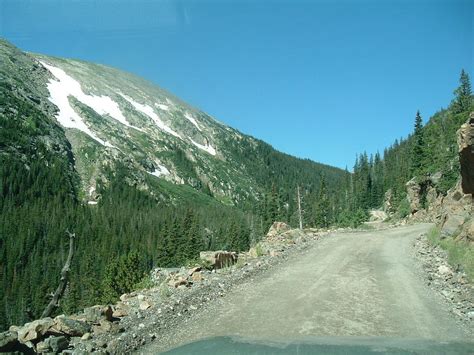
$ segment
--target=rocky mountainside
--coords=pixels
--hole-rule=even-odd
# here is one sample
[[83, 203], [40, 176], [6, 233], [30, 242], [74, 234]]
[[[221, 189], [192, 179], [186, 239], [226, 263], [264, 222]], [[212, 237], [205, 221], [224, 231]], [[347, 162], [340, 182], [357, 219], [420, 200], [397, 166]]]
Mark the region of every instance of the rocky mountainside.
[[71, 267], [71, 281], [59, 311], [67, 313], [100, 302], [108, 302], [129, 291], [152, 266], [180, 266], [198, 258], [201, 250], [246, 250], [261, 237], [275, 219], [296, 224], [296, 187], [301, 186], [306, 226], [312, 226], [311, 210], [317, 201], [323, 175], [332, 217], [334, 221], [343, 208], [350, 174], [343, 170], [280, 153], [264, 142], [232, 129], [149, 82], [127, 73], [101, 65], [23, 52], [6, 41], [0, 39], [0, 261], [3, 271], [0, 280], [0, 328], [14, 323], [19, 324], [39, 316], [47, 303], [47, 296], [55, 287], [68, 250], [66, 231], [74, 232], [78, 236], [75, 255]]
[[420, 184], [415, 177], [406, 184], [407, 190], [407, 198], [410, 208], [410, 218], [414, 220], [427, 220], [435, 222], [440, 226], [443, 237], [453, 236], [459, 239], [474, 242], [473, 196], [474, 190], [474, 112], [472, 112], [468, 121], [460, 127], [457, 133], [460, 168], [460, 176], [455, 186], [449, 190], [446, 195], [442, 194], [437, 191], [437, 186], [440, 180], [440, 173], [434, 173], [427, 179], [428, 183]]
[[[273, 151], [268, 145], [249, 136], [244, 135], [185, 103], [151, 83], [130, 74], [105, 66], [74, 60], [55, 58], [42, 55], [22, 53], [7, 43], [0, 42], [3, 55], [4, 75], [12, 77], [13, 86], [12, 90], [21, 91], [28, 88], [26, 95], [32, 103], [58, 122], [64, 131], [74, 159], [74, 166], [80, 177], [80, 188], [83, 200], [91, 204], [96, 204], [100, 196], [97, 192], [97, 184], [107, 180], [104, 171], [120, 162], [128, 170], [130, 182], [153, 194], [160, 195], [153, 186], [163, 180], [179, 185], [187, 185], [212, 196], [218, 200], [227, 204], [237, 205], [258, 200], [262, 185], [273, 171], [259, 177], [259, 170], [265, 169], [264, 151]], [[333, 178], [341, 174], [340, 170], [315, 163], [301, 161], [301, 164], [308, 164], [316, 171], [323, 172]], [[15, 76], [23, 77], [20, 83]]]

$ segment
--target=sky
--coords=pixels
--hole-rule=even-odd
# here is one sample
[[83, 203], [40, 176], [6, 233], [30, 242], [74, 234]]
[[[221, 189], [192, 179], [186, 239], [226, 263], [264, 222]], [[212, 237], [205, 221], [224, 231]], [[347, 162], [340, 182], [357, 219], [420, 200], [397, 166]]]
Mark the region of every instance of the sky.
[[352, 168], [357, 153], [382, 151], [397, 138], [404, 137], [412, 131], [416, 110], [420, 110], [425, 122], [435, 112], [449, 104], [459, 83], [459, 73], [463, 67], [474, 78], [474, 0], [286, 0], [244, 0], [238, 1], [216, 0], [0, 0], [0, 35], [23, 50], [102, 63], [134, 73], [155, 83], [222, 122], [269, 143], [277, 149], [289, 154], [344, 168]]

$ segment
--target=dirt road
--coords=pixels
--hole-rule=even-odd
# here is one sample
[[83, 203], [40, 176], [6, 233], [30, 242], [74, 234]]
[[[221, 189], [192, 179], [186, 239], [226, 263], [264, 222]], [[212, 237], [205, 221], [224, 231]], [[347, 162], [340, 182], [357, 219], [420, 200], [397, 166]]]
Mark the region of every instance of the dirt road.
[[425, 338], [439, 340], [469, 340], [469, 335], [456, 321], [416, 272], [415, 262], [411, 254], [411, 245], [417, 234], [428, 231], [431, 225], [421, 224], [379, 231], [340, 234], [336, 234], [317, 243], [310, 250], [259, 276], [240, 285], [224, 298], [215, 300], [211, 305], [169, 335], [159, 339], [141, 352], [156, 352], [206, 337], [229, 335], [263, 339], [297, 339], [309, 336], [345, 336], [415, 338]]

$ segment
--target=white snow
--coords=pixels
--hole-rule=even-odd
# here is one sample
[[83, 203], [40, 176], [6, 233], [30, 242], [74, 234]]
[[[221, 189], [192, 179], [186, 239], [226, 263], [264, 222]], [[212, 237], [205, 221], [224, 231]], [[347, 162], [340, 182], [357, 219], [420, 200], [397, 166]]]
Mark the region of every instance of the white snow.
[[159, 164], [157, 168], [152, 172], [150, 174], [155, 176], [158, 177], [165, 175], [170, 175], [170, 171], [164, 166]]
[[216, 155], [216, 151], [208, 142], [206, 145], [202, 145], [196, 142], [191, 138], [189, 138], [192, 143], [197, 147], [200, 149], [201, 149], [214, 156]]
[[184, 117], [190, 121], [199, 131], [203, 131], [202, 130], [199, 126], [196, 120], [190, 113], [186, 112], [185, 111]]
[[108, 147], [114, 147], [109, 143], [99, 138], [93, 133], [83, 120], [83, 118], [77, 114], [69, 103], [68, 96], [72, 95], [79, 99], [75, 94], [81, 93], [78, 96], [88, 96], [83, 93], [79, 83], [68, 75], [62, 70], [48, 64], [41, 62], [58, 80], [50, 80], [48, 84], [48, 89], [50, 93], [50, 98], [48, 99], [60, 109], [56, 117], [59, 123], [66, 128], [75, 128], [85, 133], [101, 144]]
[[131, 125], [122, 113], [117, 103], [109, 97], [104, 95], [99, 96], [95, 95], [91, 95], [84, 93], [79, 82], [70, 76], [63, 70], [57, 67], [41, 62], [56, 78], [58, 81], [51, 80], [48, 86], [53, 103], [57, 105], [60, 110], [58, 117], [58, 121], [65, 127], [70, 128], [77, 128], [82, 130], [88, 134], [93, 133], [87, 128], [89, 132], [84, 131], [83, 127], [77, 127], [77, 121], [84, 123], [81, 117], [74, 111], [69, 102], [68, 97], [73, 96], [79, 101], [88, 106], [101, 115], [107, 114], [125, 126], [140, 130], [139, 128]]
[[167, 111], [169, 111], [169, 107], [168, 105], [155, 103], [155, 106], [162, 110]]
[[138, 111], [142, 113], [151, 118], [160, 129], [181, 139], [180, 135], [173, 130], [164, 123], [154, 111], [152, 107], [146, 104], [141, 104], [135, 101], [131, 98], [123, 94], [120, 95], [126, 100]]

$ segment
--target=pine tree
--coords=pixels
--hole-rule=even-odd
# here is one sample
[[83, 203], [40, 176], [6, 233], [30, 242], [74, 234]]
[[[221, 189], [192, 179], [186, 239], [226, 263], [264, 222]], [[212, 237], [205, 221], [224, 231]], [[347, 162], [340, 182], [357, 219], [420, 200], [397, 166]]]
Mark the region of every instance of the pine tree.
[[425, 160], [425, 148], [423, 130], [423, 125], [421, 116], [419, 111], [417, 111], [415, 121], [413, 138], [412, 163], [411, 170], [412, 176], [416, 176], [424, 173], [425, 165], [424, 167]]
[[315, 207], [315, 214], [314, 219], [316, 227], [327, 228], [330, 224], [330, 213], [331, 215], [330, 206], [330, 202], [328, 196], [325, 178], [324, 176], [321, 176], [318, 197]]
[[472, 96], [470, 80], [468, 74], [462, 69], [460, 76], [460, 86], [453, 92], [456, 96], [452, 104], [452, 108], [455, 113], [459, 113], [464, 112], [470, 110], [472, 102], [471, 94]]

